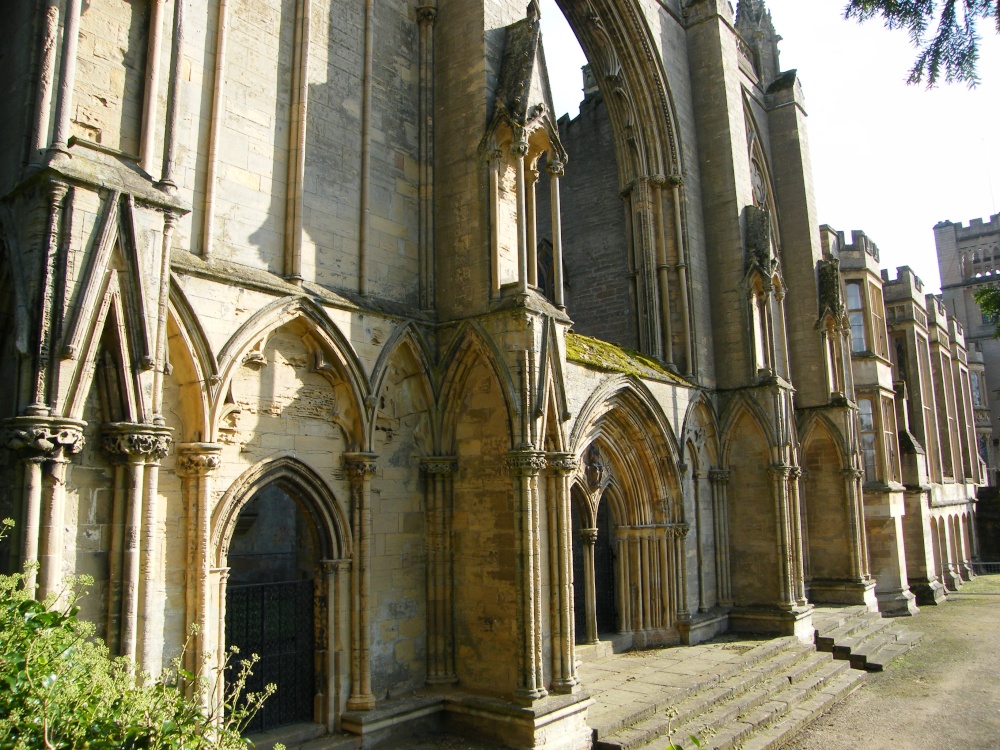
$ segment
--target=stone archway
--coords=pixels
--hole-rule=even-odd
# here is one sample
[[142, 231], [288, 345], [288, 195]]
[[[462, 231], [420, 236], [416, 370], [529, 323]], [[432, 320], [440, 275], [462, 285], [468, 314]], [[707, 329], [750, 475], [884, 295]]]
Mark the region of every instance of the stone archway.
[[285, 725], [314, 720], [315, 678], [315, 655], [317, 639], [316, 600], [323, 597], [317, 534], [311, 519], [284, 489], [273, 483], [255, 493], [238, 514], [227, 557], [229, 572], [226, 594], [225, 636], [227, 648], [237, 647], [240, 655], [227, 666], [226, 681], [230, 685], [238, 678], [241, 661], [255, 654], [259, 657], [244, 692], [262, 692], [268, 684], [275, 684], [277, 691], [247, 727], [247, 732], [261, 732]]
[[615, 538], [614, 525], [608, 499], [602, 496], [596, 515], [596, 526], [591, 526], [589, 516], [578, 498], [572, 504], [574, 615], [576, 639], [580, 644], [596, 643], [602, 634], [619, 632], [617, 598]]

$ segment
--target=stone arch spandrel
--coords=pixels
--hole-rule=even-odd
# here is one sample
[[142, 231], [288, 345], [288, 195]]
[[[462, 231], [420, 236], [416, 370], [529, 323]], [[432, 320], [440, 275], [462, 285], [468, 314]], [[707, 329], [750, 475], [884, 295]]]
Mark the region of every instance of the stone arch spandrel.
[[778, 541], [778, 522], [772, 488], [770, 442], [763, 426], [748, 408], [743, 407], [736, 411], [724, 434], [723, 464], [728, 466], [731, 476], [728, 487], [729, 503], [730, 551], [733, 599], [737, 606], [771, 605], [780, 600]]
[[204, 363], [193, 347], [192, 338], [183, 323], [177, 316], [174, 310], [169, 310], [167, 326], [167, 354], [170, 367], [164, 378], [163, 387], [164, 412], [173, 414], [177, 424], [174, 439], [179, 442], [202, 442], [212, 431], [208, 421], [210, 377], [203, 368]]
[[233, 394], [234, 380], [247, 369], [266, 369], [268, 362], [263, 350], [279, 330], [292, 331], [300, 341], [297, 366], [320, 376], [338, 391], [338, 412], [332, 419], [344, 434], [345, 450], [368, 450], [370, 403], [370, 384], [362, 366], [349, 342], [320, 306], [305, 298], [280, 299], [259, 311], [241, 326], [225, 345], [218, 357], [220, 384], [211, 407], [210, 418], [214, 439], [227, 443], [225, 422], [240, 411], [240, 405]]

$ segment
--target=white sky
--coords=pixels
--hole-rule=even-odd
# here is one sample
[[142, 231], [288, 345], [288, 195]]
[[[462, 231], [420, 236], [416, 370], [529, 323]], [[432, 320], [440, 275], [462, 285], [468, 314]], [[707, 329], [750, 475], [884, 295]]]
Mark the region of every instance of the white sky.
[[[860, 228], [879, 246], [882, 264], [894, 278], [896, 266], [909, 265], [925, 282], [925, 291], [937, 291], [940, 285], [932, 228], [941, 219], [967, 224], [972, 217], [987, 219], [1000, 208], [1000, 39], [988, 19], [979, 26], [982, 37], [979, 66], [982, 81], [976, 89], [943, 84], [932, 90], [904, 83], [916, 55], [905, 32], [886, 30], [878, 19], [862, 24], [842, 19], [846, 0], [767, 0], [777, 32], [784, 38], [779, 46], [782, 69], [797, 69], [804, 90], [818, 220], [846, 233]], [[541, 0], [546, 55], [556, 110], [576, 114], [581, 93], [580, 67], [586, 60], [553, 0]]]

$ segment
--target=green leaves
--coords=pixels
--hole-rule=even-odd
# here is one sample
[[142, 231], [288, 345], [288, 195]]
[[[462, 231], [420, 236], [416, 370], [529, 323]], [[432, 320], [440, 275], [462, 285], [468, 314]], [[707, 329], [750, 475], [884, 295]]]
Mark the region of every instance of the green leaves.
[[[928, 87], [934, 86], [943, 74], [947, 82], [962, 82], [973, 88], [979, 81], [977, 68], [979, 36], [976, 26], [981, 19], [992, 19], [996, 31], [1000, 34], [1000, 0], [850, 0], [845, 11], [845, 17], [865, 21], [880, 15], [889, 29], [903, 29], [907, 31], [913, 45], [918, 49], [918, 56], [909, 74], [908, 83], [915, 84], [926, 80]], [[928, 37], [928, 31], [933, 27], [934, 31]]]
[[[225, 704], [238, 707], [230, 711], [212, 702], [223, 670], [213, 670], [214, 680], [180, 668], [181, 659], [157, 681], [152, 682], [124, 658], [112, 659], [102, 641], [93, 638], [94, 626], [78, 620], [76, 603], [90, 579], [82, 578], [70, 582], [63, 595], [44, 603], [33, 600], [23, 588], [24, 575], [0, 576], [0, 750], [122, 750], [244, 750], [248, 744], [239, 734], [274, 689], [272, 685], [265, 693], [240, 696], [254, 660], [243, 661], [236, 684], [226, 686]], [[57, 609], [55, 602], [69, 601], [69, 605]], [[187, 686], [187, 694], [177, 684]]]

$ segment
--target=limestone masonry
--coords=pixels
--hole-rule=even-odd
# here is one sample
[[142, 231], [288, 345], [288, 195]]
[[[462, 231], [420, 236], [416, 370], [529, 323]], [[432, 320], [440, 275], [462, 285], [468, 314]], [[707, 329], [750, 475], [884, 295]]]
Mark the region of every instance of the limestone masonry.
[[221, 664], [230, 645], [261, 655], [257, 679], [279, 690], [252, 730], [304, 724], [371, 744], [434, 716], [441, 727], [496, 738], [515, 748], [590, 749], [592, 686], [578, 671], [581, 648], [613, 640], [617, 649], [698, 643], [730, 629], [814, 639], [814, 605], [853, 605], [898, 616], [941, 601], [973, 574], [975, 494], [997, 462], [986, 379], [991, 324], [974, 321], [970, 292], [997, 253], [997, 233], [975, 250], [980, 224], [937, 226], [946, 295], [930, 297], [908, 267], [887, 276], [869, 237], [818, 226], [799, 77], [779, 67], [776, 34], [762, 0], [628, 0], [558, 0], [589, 59], [580, 116], [555, 119], [536, 4], [516, 0], [43, 0], [10, 4], [0, 28], [0, 141], [0, 514], [18, 522], [0, 552], [3, 570], [29, 568], [40, 598], [58, 592], [69, 574], [95, 578], [81, 611], [111, 648], [157, 675], [180, 653], [190, 624], [199, 625], [187, 666]]

